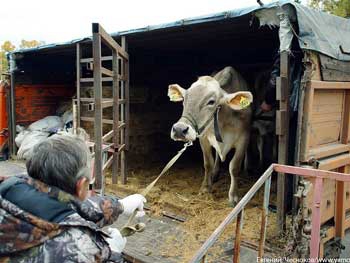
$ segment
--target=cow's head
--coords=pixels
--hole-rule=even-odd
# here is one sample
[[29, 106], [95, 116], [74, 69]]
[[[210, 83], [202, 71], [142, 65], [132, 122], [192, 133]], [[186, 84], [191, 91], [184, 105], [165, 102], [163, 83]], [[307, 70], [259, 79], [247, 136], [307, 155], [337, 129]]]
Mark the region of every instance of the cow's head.
[[209, 76], [200, 77], [190, 88], [186, 90], [177, 84], [169, 85], [168, 91], [168, 95], [171, 101], [176, 102], [183, 101], [183, 112], [181, 118], [172, 126], [171, 137], [173, 140], [186, 141], [194, 141], [199, 136], [205, 133], [207, 129], [211, 126], [217, 108], [223, 105], [227, 105], [233, 110], [238, 111], [247, 108], [253, 100], [253, 97], [251, 93], [246, 91], [241, 91], [229, 94], [221, 88], [219, 82], [214, 78]]

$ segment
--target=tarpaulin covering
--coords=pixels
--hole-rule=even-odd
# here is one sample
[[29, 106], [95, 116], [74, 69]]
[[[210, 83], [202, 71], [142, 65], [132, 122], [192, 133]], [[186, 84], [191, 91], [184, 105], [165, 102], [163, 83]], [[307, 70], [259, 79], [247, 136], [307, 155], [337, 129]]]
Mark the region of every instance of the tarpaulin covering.
[[[121, 32], [113, 33], [112, 36], [116, 37], [147, 32], [155, 30], [162, 30], [166, 32], [168, 29], [190, 25], [216, 21], [233, 18], [235, 18], [249, 14], [255, 14], [260, 12], [260, 19], [264, 16], [264, 12], [269, 9], [275, 14], [270, 24], [276, 24], [276, 21], [281, 21], [281, 25], [284, 29], [280, 35], [282, 49], [288, 49], [288, 41], [291, 41], [291, 34], [297, 35], [292, 29], [288, 28], [288, 21], [281, 19], [281, 10], [284, 10], [284, 16], [292, 20], [295, 18], [299, 29], [298, 38], [301, 49], [313, 50], [324, 54], [339, 60], [350, 61], [350, 19], [343, 18], [339, 17], [315, 10], [289, 0], [282, 0], [261, 6], [257, 5], [252, 7], [237, 9], [199, 17], [184, 19], [175, 22], [129, 30]], [[69, 46], [81, 41], [89, 40], [89, 38], [74, 40], [66, 43], [52, 44], [24, 50], [15, 51], [14, 53], [35, 52], [43, 50], [65, 46]], [[265, 20], [270, 20], [268, 15]]]

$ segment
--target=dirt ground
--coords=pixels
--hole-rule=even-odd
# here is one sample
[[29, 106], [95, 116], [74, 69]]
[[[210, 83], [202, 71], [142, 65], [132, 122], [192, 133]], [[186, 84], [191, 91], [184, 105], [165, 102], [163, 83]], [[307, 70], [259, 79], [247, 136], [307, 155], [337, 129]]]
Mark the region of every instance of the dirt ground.
[[[162, 216], [163, 211], [170, 212], [185, 218], [187, 220], [181, 225], [186, 235], [179, 237], [178, 236], [170, 237], [164, 246], [160, 249], [164, 251], [164, 255], [181, 258], [183, 263], [192, 257], [194, 253], [212, 233], [229, 213], [233, 209], [226, 204], [230, 179], [227, 172], [221, 172], [219, 181], [213, 185], [213, 194], [198, 195], [203, 176], [203, 171], [199, 164], [195, 165], [176, 165], [166, 174], [160, 180], [155, 186], [147, 197], [148, 202], [147, 206], [151, 209], [147, 212], [154, 216]], [[107, 192], [113, 193], [119, 196], [123, 196], [134, 193], [140, 193], [159, 173], [162, 167], [156, 167], [143, 170], [129, 171], [128, 183], [125, 185], [111, 185], [111, 178], [106, 178]], [[263, 186], [246, 208], [244, 212], [244, 225], [242, 233], [242, 239], [252, 243], [258, 244], [260, 236], [261, 209], [263, 197]], [[272, 248], [283, 248], [286, 244], [286, 238], [280, 237], [276, 227], [276, 213], [269, 211], [266, 238], [266, 245]], [[242, 175], [238, 181], [239, 196], [242, 197], [256, 181], [259, 177], [250, 177]], [[223, 243], [230, 240], [232, 241], [235, 231], [235, 222], [225, 230], [219, 241]], [[223, 246], [214, 246], [210, 251], [211, 257], [225, 253]], [[272, 190], [270, 204], [273, 203], [276, 197]]]

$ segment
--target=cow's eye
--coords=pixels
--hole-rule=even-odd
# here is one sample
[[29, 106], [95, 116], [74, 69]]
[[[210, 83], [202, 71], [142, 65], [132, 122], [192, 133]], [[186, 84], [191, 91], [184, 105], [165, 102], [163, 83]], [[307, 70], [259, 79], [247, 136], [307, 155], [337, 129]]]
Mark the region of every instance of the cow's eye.
[[214, 105], [215, 104], [215, 100], [209, 100], [207, 104], [208, 105]]

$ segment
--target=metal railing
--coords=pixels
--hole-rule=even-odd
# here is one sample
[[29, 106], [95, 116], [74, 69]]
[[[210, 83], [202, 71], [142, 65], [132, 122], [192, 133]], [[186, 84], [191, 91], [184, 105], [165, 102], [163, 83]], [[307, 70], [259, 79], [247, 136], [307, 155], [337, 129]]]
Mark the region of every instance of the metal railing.
[[243, 212], [245, 207], [261, 187], [265, 184], [264, 197], [260, 230], [260, 239], [258, 249], [258, 257], [262, 258], [264, 254], [268, 209], [270, 194], [271, 180], [271, 176], [274, 171], [283, 174], [298, 175], [304, 177], [314, 178], [315, 180], [312, 210], [312, 225], [310, 245], [310, 258], [313, 260], [317, 260], [319, 253], [321, 220], [321, 203], [323, 184], [323, 179], [332, 179], [337, 181], [350, 182], [350, 174], [341, 173], [305, 168], [276, 164], [272, 164], [246, 194], [205, 242], [190, 261], [191, 263], [204, 262], [209, 249], [210, 249], [220, 236], [228, 225], [233, 222], [233, 220], [237, 218], [235, 234], [236, 233], [234, 246], [233, 263], [240, 263], [240, 254], [241, 232], [243, 225]]

